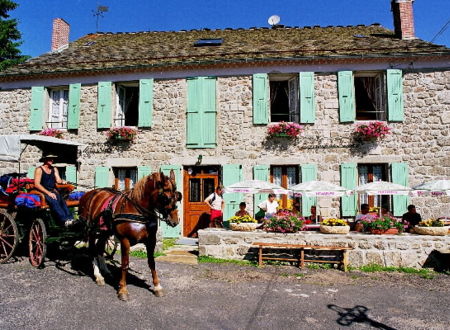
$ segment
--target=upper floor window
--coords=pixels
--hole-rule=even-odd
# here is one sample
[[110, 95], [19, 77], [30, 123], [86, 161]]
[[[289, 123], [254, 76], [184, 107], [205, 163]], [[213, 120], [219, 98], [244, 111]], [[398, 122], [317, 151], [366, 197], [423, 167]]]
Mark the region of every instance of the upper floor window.
[[299, 82], [298, 75], [290, 74], [273, 74], [269, 76], [270, 102], [270, 122], [279, 122], [283, 121], [288, 122], [299, 122]]
[[356, 120], [386, 120], [386, 88], [385, 75], [380, 72], [355, 72], [354, 77], [355, 104], [356, 112]]
[[116, 85], [116, 109], [114, 117], [114, 126], [138, 126], [139, 102], [139, 87], [138, 82], [135, 83], [124, 83]]
[[60, 88], [58, 89], [48, 89], [49, 96], [48, 119], [46, 123], [48, 128], [67, 129], [68, 111], [69, 93], [69, 89]]
[[137, 168], [135, 167], [115, 167], [113, 168], [114, 180], [114, 189], [121, 191], [127, 191], [132, 189], [137, 181]]

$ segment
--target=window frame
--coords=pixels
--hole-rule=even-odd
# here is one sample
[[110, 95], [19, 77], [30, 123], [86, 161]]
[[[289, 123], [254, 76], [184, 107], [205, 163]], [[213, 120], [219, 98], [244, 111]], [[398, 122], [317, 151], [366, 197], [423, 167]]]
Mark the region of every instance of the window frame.
[[[289, 189], [288, 181], [289, 179], [288, 172], [288, 168], [294, 168], [295, 172], [296, 183], [292, 183], [295, 185], [301, 182], [301, 176], [300, 165], [270, 165], [269, 170], [269, 178], [271, 183], [274, 183], [274, 168], [281, 168], [281, 182], [280, 186], [286, 189]], [[301, 199], [296, 197], [292, 198], [288, 198], [288, 195], [282, 194], [281, 197], [276, 196], [278, 200], [281, 200], [280, 208], [286, 209], [290, 206], [288, 200], [292, 200], [294, 204], [294, 200], [301, 203]]]
[[[366, 183], [374, 182], [374, 166], [382, 166], [381, 181], [392, 182], [389, 169], [389, 163], [357, 163], [357, 185], [360, 185]], [[383, 195], [379, 196], [372, 196], [365, 194], [358, 194], [357, 201], [360, 209], [361, 204], [365, 203], [369, 204], [369, 207], [380, 207], [384, 205], [388, 205], [390, 209], [392, 205], [392, 196]], [[364, 165], [369, 168], [367, 175], [368, 179], [367, 182], [362, 183], [360, 179], [361, 175], [361, 169]]]
[[[46, 114], [45, 119], [46, 117], [45, 125], [49, 128], [51, 128], [63, 130], [67, 130], [68, 126], [69, 99], [70, 91], [69, 86], [62, 86], [58, 87], [51, 87], [47, 88], [47, 101]], [[58, 108], [57, 113], [58, 117], [58, 121], [53, 121], [54, 107], [54, 100], [53, 96], [55, 93], [59, 93], [58, 102]]]
[[[386, 71], [380, 71], [353, 71], [353, 91], [354, 99], [355, 117], [355, 121], [359, 122], [382, 121], [388, 121], [388, 109], [387, 105], [388, 101], [387, 82], [387, 76]], [[375, 118], [361, 118], [361, 110], [358, 111], [357, 97], [356, 88], [356, 79], [361, 78], [375, 78], [380, 77], [380, 85], [382, 85], [377, 88], [382, 91], [378, 92], [377, 98], [383, 109], [381, 110], [370, 111], [366, 111], [366, 113], [375, 113]], [[380, 116], [376, 115], [380, 113]]]
[[[112, 167], [112, 171], [114, 180], [113, 183], [113, 187], [115, 190], [122, 191], [127, 191], [131, 190], [138, 181], [138, 167], [131, 166], [129, 167]], [[122, 171], [125, 171], [124, 176], [123, 183], [121, 180], [120, 174], [118, 174]], [[133, 175], [133, 171], [134, 173], [134, 178]], [[126, 172], [131, 171], [128, 173]], [[122, 188], [123, 186], [123, 189], [119, 189]]]
[[272, 113], [272, 91], [271, 82], [287, 82], [288, 94], [287, 92], [288, 105], [287, 114], [280, 114], [283, 115], [287, 115], [288, 119], [283, 121], [287, 122], [300, 123], [300, 79], [298, 73], [276, 73], [272, 74], [268, 74], [268, 85], [269, 92], [268, 99], [269, 123], [278, 123], [282, 121], [274, 121]]
[[[137, 127], [139, 122], [139, 100], [140, 94], [139, 81], [131, 81], [127, 82], [116, 82], [114, 85], [114, 108], [112, 112], [112, 122], [113, 127], [119, 127], [128, 126]], [[135, 110], [134, 108], [126, 110], [135, 113], [135, 122], [131, 124], [127, 125], [127, 115], [123, 108], [124, 108], [123, 103], [125, 103], [127, 99], [127, 92], [130, 88], [134, 88], [137, 93], [137, 95], [133, 97], [135, 101]]]

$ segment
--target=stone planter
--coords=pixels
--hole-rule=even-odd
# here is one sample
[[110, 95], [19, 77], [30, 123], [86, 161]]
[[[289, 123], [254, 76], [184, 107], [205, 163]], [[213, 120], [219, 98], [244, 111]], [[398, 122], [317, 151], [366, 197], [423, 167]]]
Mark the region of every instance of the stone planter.
[[234, 231], [254, 231], [257, 227], [261, 225], [260, 223], [230, 223], [230, 229]]
[[320, 232], [327, 234], [348, 234], [350, 230], [350, 226], [332, 226], [320, 225]]
[[449, 227], [423, 227], [417, 226], [415, 227], [414, 228], [414, 233], [416, 233], [422, 235], [442, 236], [443, 236], [447, 235], [449, 231]]
[[380, 235], [395, 235], [399, 233], [398, 229], [396, 228], [390, 228], [386, 230], [378, 229], [369, 229], [369, 230], [371, 234]]

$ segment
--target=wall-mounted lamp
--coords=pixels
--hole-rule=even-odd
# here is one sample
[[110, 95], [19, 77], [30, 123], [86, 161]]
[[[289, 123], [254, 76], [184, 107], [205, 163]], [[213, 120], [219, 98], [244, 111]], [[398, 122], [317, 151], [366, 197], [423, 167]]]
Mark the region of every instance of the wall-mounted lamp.
[[192, 167], [190, 167], [187, 169], [187, 173], [190, 175], [192, 175], [193, 171]]
[[197, 163], [196, 161], [195, 165], [198, 166], [202, 163], [202, 158], [204, 157], [200, 154], [197, 159]]

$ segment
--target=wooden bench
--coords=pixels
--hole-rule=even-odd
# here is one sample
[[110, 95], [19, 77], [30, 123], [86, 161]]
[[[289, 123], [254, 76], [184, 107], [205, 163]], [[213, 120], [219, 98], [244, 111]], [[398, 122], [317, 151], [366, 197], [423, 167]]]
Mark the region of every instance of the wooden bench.
[[[328, 263], [337, 264], [341, 265], [345, 273], [348, 269], [349, 260], [348, 255], [348, 251], [354, 249], [350, 247], [322, 246], [306, 245], [293, 244], [275, 243], [253, 242], [252, 245], [259, 247], [258, 256], [258, 265], [263, 267], [263, 260], [298, 261], [298, 268], [304, 268], [305, 262], [322, 263]], [[316, 250], [337, 251], [341, 252], [340, 255], [340, 260], [333, 260], [311, 259], [305, 259], [305, 250]], [[276, 249], [299, 250], [299, 254], [298, 258], [285, 258], [268, 256], [264, 256], [263, 249]]]

